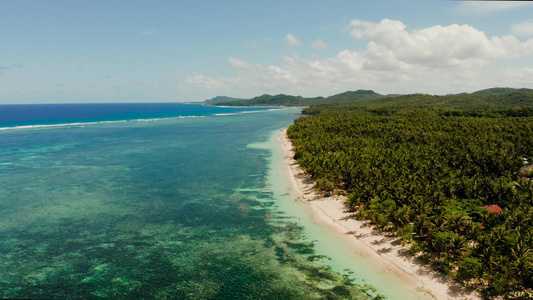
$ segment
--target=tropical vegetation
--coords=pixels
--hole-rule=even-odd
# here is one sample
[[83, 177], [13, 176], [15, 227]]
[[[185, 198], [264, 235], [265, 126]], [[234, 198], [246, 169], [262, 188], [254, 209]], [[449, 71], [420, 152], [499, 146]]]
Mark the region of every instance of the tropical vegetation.
[[212, 105], [235, 106], [307, 106], [315, 104], [357, 101], [357, 100], [376, 99], [386, 97], [385, 95], [378, 94], [371, 90], [359, 90], [355, 91], [349, 91], [324, 98], [325, 97], [317, 97], [307, 98], [300, 96], [284, 95], [286, 94], [270, 95], [266, 94], [249, 99], [223, 99], [229, 97], [217, 97], [204, 101], [205, 104]]
[[[223, 96], [218, 96], [204, 101], [203, 103], [207, 105], [240, 106], [308, 106], [312, 105], [351, 102], [362, 102], [362, 105], [366, 105], [376, 99], [382, 99], [386, 102], [394, 101], [394, 96], [404, 96], [404, 100], [395, 101], [397, 103], [403, 103], [406, 97], [413, 99], [413, 95], [405, 95], [395, 94], [383, 95], [370, 90], [359, 90], [353, 91], [348, 91], [330, 96], [326, 97], [307, 97], [288, 95], [285, 94], [271, 95], [266, 94], [249, 99], [242, 99]], [[501, 88], [492, 88], [478, 91], [471, 94], [463, 93], [451, 96], [465, 96], [473, 98], [480, 99], [487, 95], [502, 96], [517, 92], [530, 92], [533, 90], [527, 89]], [[436, 99], [450, 97], [448, 96], [440, 96], [418, 95], [432, 97]], [[460, 101], [463, 105], [465, 101]], [[461, 100], [461, 97], [456, 98]]]
[[[477, 287], [485, 298], [533, 298], [533, 185], [531, 169], [527, 168], [533, 161], [533, 92], [529, 90], [510, 90], [502, 92], [490, 91], [480, 93], [439, 96], [417, 94], [312, 106], [303, 111], [307, 116], [299, 117], [287, 132], [295, 148], [295, 158], [316, 183], [317, 188], [327, 193], [347, 194], [347, 204], [360, 220], [368, 220], [380, 229], [390, 232], [411, 248], [411, 252], [443, 272], [469, 286]], [[499, 212], [488, 208], [492, 206], [502, 208]]]

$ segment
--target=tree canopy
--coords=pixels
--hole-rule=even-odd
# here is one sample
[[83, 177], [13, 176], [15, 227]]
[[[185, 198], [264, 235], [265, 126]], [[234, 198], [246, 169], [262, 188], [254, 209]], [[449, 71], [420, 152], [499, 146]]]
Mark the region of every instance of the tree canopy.
[[[411, 104], [420, 105], [440, 104], [441, 107], [453, 107], [453, 105], [446, 105], [446, 101], [452, 101], [452, 104], [458, 102], [464, 105], [464, 97], [469, 97], [470, 101], [473, 101], [478, 104], [482, 104], [484, 96], [495, 96], [494, 100], [501, 96], [520, 92], [525, 94], [533, 92], [533, 90], [529, 89], [499, 88], [491, 88], [478, 91], [471, 94], [465, 93], [443, 96], [436, 96], [420, 94], [418, 95], [403, 95], [397, 94], [383, 95], [370, 90], [364, 90], [348, 91], [330, 96], [326, 97], [306, 97], [281, 94], [275, 95], [270, 95], [266, 94], [249, 99], [242, 99], [220, 96], [205, 101], [203, 102], [208, 105], [239, 106], [307, 106], [321, 104], [356, 102], [361, 106], [372, 104], [379, 104], [383, 105], [394, 106], [399, 104], [403, 106], [411, 102]], [[382, 101], [374, 102], [375, 99], [383, 99]], [[393, 98], [400, 97], [397, 101]]]
[[[295, 147], [295, 159], [315, 181], [317, 188], [329, 193], [342, 193], [348, 196], [347, 205], [356, 212], [358, 218], [368, 220], [380, 228], [394, 233], [411, 247], [412, 254], [419, 255], [438, 269], [469, 285], [479, 285], [485, 297], [533, 297], [533, 186], [527, 166], [533, 159], [533, 92], [520, 90], [509, 93], [490, 93], [437, 96], [419, 94], [312, 106], [303, 111], [310, 115], [298, 118], [287, 132]], [[501, 212], [489, 213], [487, 206], [496, 205], [502, 208]]]

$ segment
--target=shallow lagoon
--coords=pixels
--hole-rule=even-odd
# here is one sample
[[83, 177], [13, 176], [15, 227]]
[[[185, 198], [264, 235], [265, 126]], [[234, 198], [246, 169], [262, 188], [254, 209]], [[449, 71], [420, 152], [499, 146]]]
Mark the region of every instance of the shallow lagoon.
[[270, 299], [305, 298], [368, 298], [354, 282], [360, 280], [352, 276], [350, 270], [334, 272], [328, 265], [330, 260], [318, 251], [312, 240], [305, 236], [300, 220], [290, 212], [282, 210], [276, 184], [269, 182], [269, 167], [272, 162], [272, 149], [249, 146], [269, 140], [274, 132], [292, 123], [298, 108], [254, 113], [208, 115], [198, 118], [173, 118], [127, 122], [83, 124], [68, 126], [2, 130], [0, 140], [3, 149], [0, 159], [0, 297], [5, 298], [189, 298], [194, 299], [217, 298], [266, 298]]

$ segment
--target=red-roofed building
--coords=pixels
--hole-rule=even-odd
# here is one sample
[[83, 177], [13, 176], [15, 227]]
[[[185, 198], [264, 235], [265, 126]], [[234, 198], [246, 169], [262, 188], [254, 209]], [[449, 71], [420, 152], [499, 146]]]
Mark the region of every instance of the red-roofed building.
[[521, 173], [526, 174], [533, 172], [533, 166], [527, 166], [520, 169], [520, 171]]
[[497, 213], [503, 210], [501, 209], [503, 208], [498, 207], [500, 206], [495, 205], [491, 206], [481, 207], [481, 208], [487, 209], [489, 214], [492, 213]]
[[[533, 172], [533, 166], [529, 165], [529, 166], [524, 167], [520, 169], [520, 172], [523, 174], [531, 176]], [[524, 180], [528, 181], [531, 180], [527, 177], [520, 177]]]

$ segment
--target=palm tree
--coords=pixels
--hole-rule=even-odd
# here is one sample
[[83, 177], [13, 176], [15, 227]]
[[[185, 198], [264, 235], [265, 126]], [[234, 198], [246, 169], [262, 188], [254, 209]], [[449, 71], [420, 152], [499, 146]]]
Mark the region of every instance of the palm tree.
[[496, 251], [494, 247], [489, 246], [487, 247], [483, 247], [481, 250], [480, 256], [482, 263], [482, 274], [486, 272], [492, 273], [490, 272], [493, 270], [497, 263], [496, 256], [497, 256]]
[[435, 217], [432, 222], [435, 231], [445, 231], [446, 228], [448, 224], [446, 218], [442, 217], [444, 216], [438, 215], [440, 216]]
[[422, 239], [426, 238], [434, 233], [434, 229], [433, 225], [430, 220], [426, 215], [419, 215], [415, 217], [414, 224], [414, 230], [417, 235]]
[[470, 220], [468, 217], [463, 214], [458, 213], [449, 214], [446, 218], [447, 225], [449, 229], [457, 233], [464, 231], [468, 224]]
[[431, 209], [429, 204], [423, 197], [419, 196], [415, 196], [412, 202], [411, 206], [414, 211], [415, 214], [419, 216], [422, 215], [427, 215], [431, 213]]
[[403, 228], [405, 226], [410, 223], [410, 219], [411, 211], [410, 207], [406, 205], [405, 205], [395, 211], [394, 210], [393, 216], [392, 223], [399, 228]]
[[527, 230], [531, 229], [532, 225], [532, 220], [530, 214], [530, 212], [528, 208], [522, 209], [518, 208], [517, 210], [513, 211], [510, 217], [509, 218], [507, 223], [510, 228], [516, 230], [516, 231]]
[[449, 250], [451, 251], [453, 256], [462, 255], [465, 251], [467, 247], [467, 241], [465, 237], [460, 235], [454, 235], [450, 240]]
[[512, 266], [513, 269], [517, 274], [520, 278], [521, 282], [524, 283], [524, 279], [529, 277], [529, 274], [531, 274], [532, 268], [532, 262], [531, 258], [532, 254], [532, 249], [525, 243], [520, 239], [514, 246], [511, 250], [514, 260]]
[[493, 246], [499, 249], [504, 247], [507, 242], [507, 237], [509, 237], [510, 233], [508, 229], [503, 225], [496, 226], [498, 227], [493, 228], [490, 234], [491, 237], [493, 242]]

